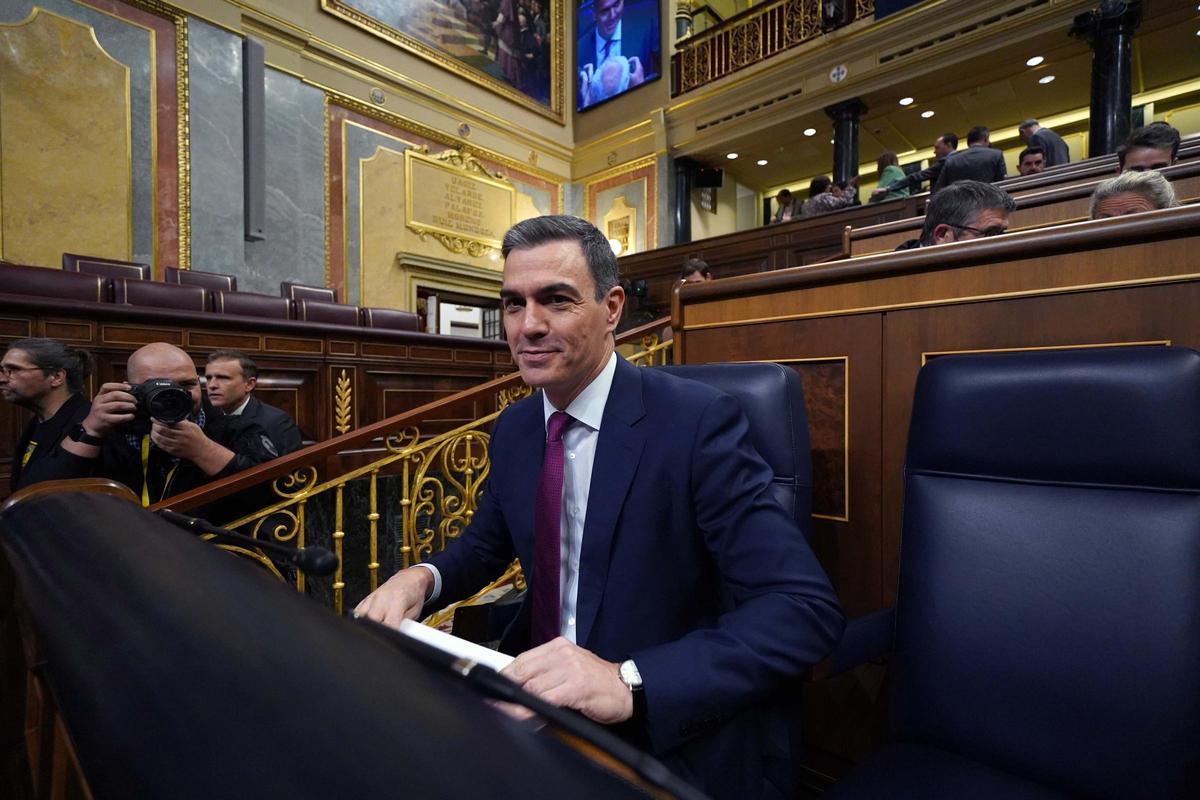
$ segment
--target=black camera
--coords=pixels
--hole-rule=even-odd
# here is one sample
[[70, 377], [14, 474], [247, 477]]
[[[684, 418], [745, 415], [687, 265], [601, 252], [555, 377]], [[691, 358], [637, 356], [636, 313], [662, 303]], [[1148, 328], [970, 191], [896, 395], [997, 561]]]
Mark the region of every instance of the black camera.
[[166, 378], [148, 380], [140, 384], [131, 385], [129, 391], [135, 398], [137, 404], [134, 423], [151, 419], [166, 423], [175, 423], [186, 419], [192, 412], [193, 402], [191, 393], [174, 381]]

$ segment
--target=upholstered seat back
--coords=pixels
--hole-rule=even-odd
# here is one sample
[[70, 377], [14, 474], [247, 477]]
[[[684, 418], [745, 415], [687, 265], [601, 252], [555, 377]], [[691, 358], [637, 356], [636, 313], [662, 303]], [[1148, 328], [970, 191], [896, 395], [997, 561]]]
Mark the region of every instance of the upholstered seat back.
[[211, 310], [211, 299], [207, 290], [199, 286], [187, 285], [177, 285], [150, 281], [115, 279], [113, 283], [113, 301], [118, 304], [167, 308], [190, 311], [203, 312]]
[[190, 269], [181, 269], [176, 267], [166, 266], [164, 273], [164, 281], [169, 284], [193, 285], [202, 287], [210, 291], [237, 291], [237, 278], [231, 275]]
[[217, 313], [284, 319], [290, 319], [291, 302], [283, 297], [247, 292], [235, 292], [217, 291], [213, 293], [214, 308]]
[[281, 296], [291, 301], [295, 301], [303, 298], [331, 303], [338, 302], [336, 290], [332, 288], [310, 286], [288, 281], [283, 281], [280, 286], [281, 290]]
[[894, 723], [897, 740], [937, 747], [1077, 797], [1183, 797], [1200, 777], [1200, 439], [1200, 353], [1182, 348], [1144, 347], [938, 358], [921, 370], [909, 438], [894, 661]]
[[749, 421], [751, 442], [775, 474], [773, 496], [791, 513], [807, 537], [810, 527], [812, 480], [811, 455], [806, 412], [800, 377], [795, 371], [781, 365], [769, 363], [725, 364], [659, 367], [671, 374], [705, 383], [735, 398]]
[[362, 322], [365, 327], [410, 331], [418, 331], [419, 319], [418, 315], [413, 312], [382, 308], [361, 308]]
[[67, 253], [62, 254], [62, 266], [65, 271], [95, 275], [106, 278], [137, 280], [151, 280], [151, 269], [148, 264]]
[[0, 292], [96, 302], [107, 302], [111, 296], [111, 280], [100, 276], [45, 268], [4, 263], [0, 268]]
[[294, 315], [296, 319], [304, 321], [355, 326], [360, 326], [360, 309], [356, 306], [321, 301], [304, 297], [300, 297], [293, 302]]

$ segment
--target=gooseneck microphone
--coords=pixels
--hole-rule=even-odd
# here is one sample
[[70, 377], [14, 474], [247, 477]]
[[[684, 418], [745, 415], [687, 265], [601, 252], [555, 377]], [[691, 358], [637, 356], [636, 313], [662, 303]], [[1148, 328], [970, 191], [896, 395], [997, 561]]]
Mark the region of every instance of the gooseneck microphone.
[[205, 520], [165, 509], [160, 509], [156, 513], [166, 521], [195, 534], [210, 534], [242, 544], [257, 548], [280, 557], [283, 562], [296, 568], [307, 575], [320, 576], [327, 576], [334, 573], [338, 565], [337, 557], [327, 548], [317, 546], [295, 548], [273, 542], [260, 540], [253, 537], [214, 525]]

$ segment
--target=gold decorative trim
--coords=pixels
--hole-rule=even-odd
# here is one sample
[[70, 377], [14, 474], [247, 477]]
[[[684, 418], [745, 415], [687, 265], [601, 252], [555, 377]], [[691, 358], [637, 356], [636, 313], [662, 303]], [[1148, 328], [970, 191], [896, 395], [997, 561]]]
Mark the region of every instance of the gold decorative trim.
[[190, 269], [191, 244], [190, 240], [191, 224], [190, 189], [190, 82], [189, 72], [188, 41], [189, 36], [187, 18], [181, 15], [175, 15], [176, 31], [177, 133], [178, 179], [178, 233], [179, 269]]
[[925, 366], [929, 357], [956, 355], [1016, 352], [1024, 352], [1112, 347], [1153, 346], [1171, 346], [1172, 340], [1134, 341], [1107, 342], [1097, 343], [1021, 347], [970, 349], [945, 351], [929, 351], [921, 353], [921, 367]]
[[551, 34], [555, 43], [551, 56], [550, 73], [550, 105], [546, 106], [507, 83], [469, 66], [463, 61], [431, 45], [410, 36], [339, 0], [321, 0], [320, 7], [322, 11], [383, 39], [410, 53], [433, 63], [464, 79], [488, 89], [505, 98], [560, 123], [564, 122], [564, 101], [563, 76], [565, 27], [563, 23], [564, 7], [562, 0], [551, 0]]
[[352, 401], [352, 386], [346, 370], [343, 368], [336, 383], [334, 402], [334, 427], [339, 435], [343, 435], [351, 429]]
[[414, 162], [420, 161], [443, 170], [473, 173], [472, 180], [508, 191], [511, 221], [516, 221], [516, 189], [505, 176], [490, 171], [469, 153], [465, 154], [453, 149], [443, 151], [433, 156], [429, 155], [428, 147], [409, 147], [404, 151], [405, 171], [405, 226], [419, 235], [422, 241], [432, 235], [454, 254], [466, 253], [473, 257], [480, 257], [502, 246], [499, 239], [488, 239], [466, 235], [461, 232], [417, 221], [414, 217], [414, 184], [412, 172]]
[[533, 387], [523, 384], [503, 389], [497, 393], [497, 403], [498, 409], [502, 410], [524, 398], [532, 396], [533, 392]]
[[[331, 120], [329, 96], [326, 92], [323, 96], [323, 187], [324, 209], [324, 248], [325, 286], [332, 286], [332, 233], [331, 164], [330, 137]], [[342, 211], [343, 239], [345, 238], [345, 207]], [[343, 132], [343, 182], [345, 169], [344, 156], [344, 129]], [[343, 258], [343, 273], [346, 267]]]
[[594, 173], [580, 177], [577, 181], [584, 182], [585, 188], [595, 183], [649, 166], [657, 164], [657, 160], [660, 155], [665, 155], [665, 153], [657, 153], [646, 156]]

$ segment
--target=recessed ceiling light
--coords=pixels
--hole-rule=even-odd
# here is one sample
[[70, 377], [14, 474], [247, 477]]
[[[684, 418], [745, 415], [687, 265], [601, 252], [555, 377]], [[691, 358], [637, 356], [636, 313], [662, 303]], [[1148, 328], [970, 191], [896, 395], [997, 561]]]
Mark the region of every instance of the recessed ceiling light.
[[734, 152], [733, 152], [726, 154], [726, 158], [730, 160], [734, 160], [738, 158], [738, 153]]
[[903, 106], [907, 106], [912, 104], [914, 102], [914, 98], [910, 97], [904, 97], [899, 100], [899, 104]]
[[832, 139], [830, 141], [831, 144], [834, 144], [836, 140]]
[[804, 129], [803, 134], [810, 137], [814, 135], [817, 132], [815, 128], [809, 128]]
[[1026, 62], [1027, 67], [1035, 67], [1043, 63], [1045, 59], [1041, 56], [1036, 56], [1029, 58]]
[[1038, 80], [1039, 84], [1049, 84], [1055, 80], [1055, 75], [1045, 75]]
[[760, 159], [756, 162], [758, 166], [765, 166], [768, 164], [768, 160], [764, 159]]
[[921, 117], [926, 119], [931, 118], [935, 116], [935, 112], [931, 110], [926, 110], [921, 113]]

